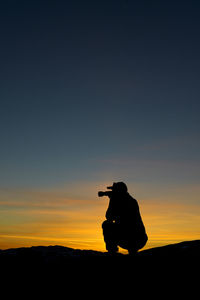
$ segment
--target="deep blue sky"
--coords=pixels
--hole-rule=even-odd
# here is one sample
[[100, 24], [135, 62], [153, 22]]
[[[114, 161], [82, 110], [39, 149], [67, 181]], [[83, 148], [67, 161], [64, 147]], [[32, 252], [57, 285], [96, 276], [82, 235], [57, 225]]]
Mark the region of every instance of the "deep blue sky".
[[[179, 182], [199, 183], [200, 145], [199, 138], [200, 124], [199, 120], [200, 102], [200, 5], [199, 1], [124, 1], [45, 1], [6, 1], [0, 5], [1, 61], [0, 118], [0, 181], [2, 187], [48, 186], [84, 180], [92, 181], [121, 176], [129, 181], [134, 180], [145, 181], [152, 180], [165, 182], [166, 178]], [[156, 170], [146, 172], [148, 167], [156, 165]], [[177, 166], [181, 167], [177, 174]]]

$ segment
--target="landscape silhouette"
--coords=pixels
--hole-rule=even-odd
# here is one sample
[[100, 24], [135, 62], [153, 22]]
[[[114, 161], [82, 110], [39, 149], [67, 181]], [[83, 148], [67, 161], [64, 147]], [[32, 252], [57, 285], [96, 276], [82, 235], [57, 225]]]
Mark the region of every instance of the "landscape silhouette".
[[[73, 295], [77, 291], [80, 297], [80, 290], [85, 292], [85, 296], [94, 299], [93, 291], [98, 291], [98, 297], [104, 297], [108, 294], [118, 298], [119, 294], [130, 296], [134, 287], [136, 292], [148, 296], [155, 296], [155, 291], [153, 287], [158, 286], [159, 291], [167, 289], [170, 297], [172, 292], [181, 294], [177, 284], [179, 282], [190, 290], [197, 280], [196, 274], [200, 267], [200, 240], [188, 241], [170, 245], [142, 250], [147, 242], [148, 238], [140, 213], [138, 201], [130, 196], [126, 184], [122, 182], [118, 182], [109, 187], [107, 191], [97, 193], [100, 197], [105, 196], [109, 197], [109, 204], [106, 213], [106, 220], [102, 223], [103, 235], [107, 252], [69, 248], [61, 245], [25, 247], [12, 249], [0, 250], [0, 262], [2, 274], [4, 274], [3, 280], [11, 286], [21, 286], [21, 282], [26, 287], [28, 291], [32, 290], [40, 294], [43, 293], [46, 298], [52, 297], [52, 288], [57, 298], [58, 293], [66, 293], [66, 287], [69, 295]], [[128, 250], [128, 255], [120, 253], [118, 253], [118, 246]]]
[[[102, 223], [103, 235], [107, 252], [71, 248], [60, 245], [38, 246], [15, 248], [0, 250], [0, 263], [2, 271], [10, 278], [10, 275], [21, 278], [29, 279], [28, 275], [36, 274], [37, 280], [40, 278], [40, 282], [51, 282], [55, 286], [60, 286], [61, 281], [64, 285], [67, 279], [68, 284], [77, 287], [77, 284], [87, 286], [89, 282], [95, 285], [99, 288], [99, 284], [103, 285], [104, 291], [110, 290], [117, 295], [118, 291], [116, 284], [120, 286], [126, 286], [128, 281], [130, 284], [129, 291], [133, 283], [142, 285], [148, 283], [150, 279], [160, 283], [169, 282], [168, 274], [170, 273], [170, 279], [172, 286], [177, 279], [188, 282], [190, 280], [193, 284], [196, 279], [196, 272], [200, 267], [200, 240], [183, 241], [179, 243], [141, 250], [146, 245], [148, 238], [140, 213], [138, 201], [130, 196], [126, 184], [122, 182], [118, 182], [109, 187], [107, 192], [102, 191], [98, 192], [99, 197], [105, 196], [109, 197], [109, 204], [106, 213], [106, 220]], [[118, 246], [128, 250], [128, 254], [118, 253]], [[144, 274], [150, 274], [146, 278]]]
[[[129, 297], [134, 288], [137, 295], [142, 295], [148, 297], [155, 296], [155, 292], [158, 286], [160, 300], [160, 290], [170, 297], [172, 293], [180, 295], [179, 283], [188, 289], [190, 297], [192, 292], [196, 293], [193, 286], [197, 284], [198, 276], [196, 275], [200, 267], [200, 240], [184, 241], [180, 243], [174, 244], [142, 250], [142, 248], [146, 245], [148, 238], [140, 213], [138, 201], [130, 196], [126, 184], [122, 182], [117, 182], [110, 186], [107, 191], [98, 193], [99, 197], [106, 196], [109, 198], [109, 203], [106, 213], [106, 220], [102, 223], [103, 235], [107, 252], [71, 248], [60, 245], [38, 246], [26, 247], [0, 250], [0, 263], [3, 276], [2, 286], [9, 284], [11, 286], [21, 287], [19, 295], [21, 296], [23, 291], [32, 291], [38, 295], [42, 293], [45, 298], [52, 298], [52, 295], [63, 297], [67, 290], [68, 295], [86, 296], [94, 300], [94, 292], [98, 293], [98, 297], [104, 298], [106, 294], [117, 298], [121, 295]], [[118, 246], [128, 250], [128, 254], [118, 253]], [[184, 288], [184, 297], [186, 292]]]

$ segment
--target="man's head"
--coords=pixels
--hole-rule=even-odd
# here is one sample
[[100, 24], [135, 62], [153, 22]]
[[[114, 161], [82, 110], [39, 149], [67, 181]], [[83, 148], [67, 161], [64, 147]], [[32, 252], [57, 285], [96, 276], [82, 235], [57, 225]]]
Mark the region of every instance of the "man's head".
[[118, 193], [125, 193], [129, 190], [128, 189], [125, 183], [123, 182], [119, 182], [115, 183], [115, 181], [112, 186], [106, 187], [109, 189], [111, 189], [115, 194], [115, 192]]

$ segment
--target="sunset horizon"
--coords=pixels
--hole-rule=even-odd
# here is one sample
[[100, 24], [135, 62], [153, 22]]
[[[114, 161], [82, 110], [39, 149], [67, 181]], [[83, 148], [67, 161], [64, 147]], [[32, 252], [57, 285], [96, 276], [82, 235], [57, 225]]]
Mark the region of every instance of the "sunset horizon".
[[60, 245], [73, 248], [106, 251], [102, 229], [109, 201], [108, 197], [98, 198], [98, 191], [103, 191], [114, 182], [122, 181], [126, 183], [131, 196], [137, 200], [148, 237], [148, 241], [143, 249], [151, 248], [184, 241], [200, 239], [200, 90], [199, 86], [200, 74], [200, 1], [148, 1], [144, 0], [76, 1], [12, 1], [2, 3], [0, 12], [1, 44], [0, 136], [0, 249], [36, 246]]
[[[105, 213], [109, 201], [108, 197], [100, 198], [97, 195], [98, 189], [97, 185], [91, 186], [84, 183], [72, 186], [78, 195], [82, 191], [83, 198], [68, 198], [67, 194], [73, 193], [66, 186], [58, 189], [33, 189], [21, 190], [18, 188], [12, 191], [8, 190], [4, 190], [4, 196], [8, 199], [18, 195], [16, 201], [0, 200], [1, 211], [4, 213], [1, 222], [0, 249], [5, 249], [21, 247], [41, 246], [60, 245], [77, 249], [82, 249], [102, 251], [106, 251], [103, 239], [101, 224], [105, 218]], [[142, 190], [142, 186], [136, 184], [138, 192], [129, 193], [137, 199], [140, 206], [140, 210], [149, 238], [148, 242], [143, 249], [162, 246], [179, 242], [200, 239], [197, 225], [199, 221], [200, 208], [197, 202], [192, 205], [187, 203], [187, 199], [189, 191], [182, 191], [185, 195], [185, 199], [181, 198], [181, 192], [179, 193], [173, 189], [167, 193], [174, 193], [174, 197], [167, 196], [162, 199], [158, 199], [156, 195], [156, 191], [149, 191], [147, 195]], [[100, 189], [106, 188], [106, 184], [99, 184]], [[22, 194], [25, 199], [22, 201]], [[124, 248], [119, 251], [124, 252]], [[139, 196], [141, 189], [141, 198]], [[160, 190], [157, 194], [163, 192]], [[5, 221], [6, 225], [2, 226]], [[108, 185], [112, 183], [108, 181]], [[96, 189], [96, 194], [93, 193]], [[147, 185], [148, 189], [151, 187]], [[185, 200], [184, 204], [181, 202]], [[9, 227], [6, 223], [9, 223]]]

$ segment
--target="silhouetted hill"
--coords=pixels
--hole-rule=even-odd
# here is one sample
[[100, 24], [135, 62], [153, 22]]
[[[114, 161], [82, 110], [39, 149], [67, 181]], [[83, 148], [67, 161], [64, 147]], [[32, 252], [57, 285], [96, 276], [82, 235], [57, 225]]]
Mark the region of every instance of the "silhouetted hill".
[[[93, 298], [107, 295], [108, 290], [115, 298], [120, 293], [124, 293], [128, 295], [135, 292], [140, 295], [147, 296], [155, 296], [156, 291], [163, 289], [163, 295], [170, 294], [173, 290], [184, 295], [187, 288], [192, 293], [198, 285], [198, 275], [200, 264], [200, 240], [196, 240], [163, 246], [141, 251], [137, 255], [133, 256], [118, 254], [115, 256], [109, 256], [106, 252], [102, 252], [90, 250], [82, 250], [59, 246], [40, 246], [0, 250], [0, 260], [1, 272], [6, 282], [12, 287], [14, 282], [19, 287], [26, 288], [30, 291], [39, 290], [44, 292], [49, 297], [53, 288], [57, 293], [62, 290], [62, 293], [77, 293], [85, 291], [85, 297], [91, 294]], [[93, 296], [94, 290], [99, 291]]]
[[173, 261], [174, 264], [181, 263], [187, 264], [195, 260], [196, 262], [200, 261], [200, 240], [196, 240], [194, 241], [187, 241], [149, 249], [138, 252], [135, 256], [131, 256], [119, 253], [114, 256], [110, 256], [107, 252], [103, 252], [91, 250], [83, 250], [60, 246], [37, 246], [0, 250], [0, 262], [1, 266], [10, 266], [12, 267], [17, 266], [21, 268], [27, 268], [67, 267], [80, 266], [82, 263], [88, 266], [104, 266], [108, 266], [109, 264], [122, 265], [124, 266], [134, 264], [134, 267], [139, 264], [147, 264], [159, 262], [160, 263], [165, 264]]
[[138, 252], [134, 257], [125, 254], [117, 253], [114, 257], [110, 256], [107, 252], [103, 252], [92, 250], [85, 250], [75, 249], [58, 245], [54, 246], [37, 246], [17, 248], [13, 248], [4, 250], [0, 250], [0, 263], [7, 262], [27, 262], [31, 263], [32, 261], [47, 264], [65, 262], [73, 261], [71, 262], [98, 259], [102, 258], [107, 259], [107, 258], [112, 259], [112, 258], [120, 260], [128, 257], [135, 260], [143, 258], [158, 258], [162, 257], [169, 258], [180, 258], [184, 257], [186, 259], [194, 256], [200, 258], [200, 240], [195, 240], [193, 241], [187, 241], [179, 243], [158, 247], [152, 248]]
[[193, 256], [198, 257], [200, 258], [200, 240], [196, 240], [192, 241], [186, 241], [174, 244], [172, 244], [160, 247], [157, 247], [146, 250], [141, 251], [138, 255], [144, 257], [163, 257], [180, 258], [195, 257]]

